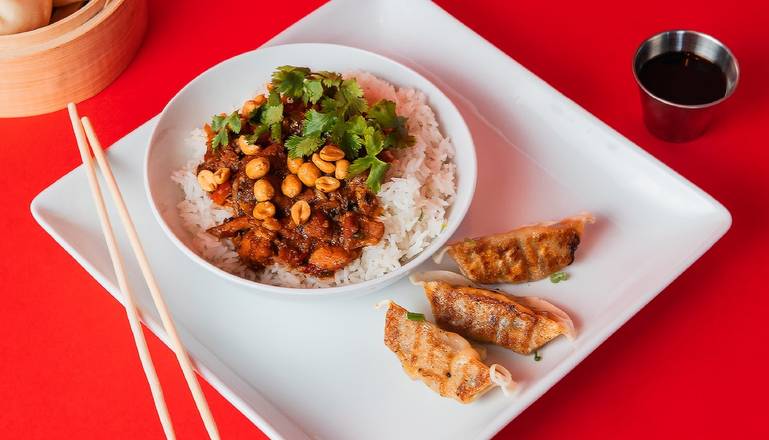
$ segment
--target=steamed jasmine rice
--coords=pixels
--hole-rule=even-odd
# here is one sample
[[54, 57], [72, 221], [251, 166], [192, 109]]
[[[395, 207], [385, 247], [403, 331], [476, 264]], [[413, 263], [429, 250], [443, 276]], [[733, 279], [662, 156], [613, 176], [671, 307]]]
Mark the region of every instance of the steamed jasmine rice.
[[192, 236], [194, 249], [200, 256], [223, 270], [250, 280], [282, 287], [331, 287], [371, 280], [397, 269], [424, 250], [445, 227], [449, 209], [454, 200], [456, 192], [456, 167], [454, 163], [454, 148], [450, 141], [441, 134], [434, 113], [427, 103], [425, 94], [416, 90], [405, 88], [400, 89], [368, 73], [357, 72], [345, 76], [357, 80], [369, 105], [383, 98], [395, 102], [397, 114], [408, 118], [407, 129], [416, 141], [412, 147], [393, 150], [395, 158], [377, 195], [383, 211], [378, 219], [384, 224], [385, 232], [378, 244], [364, 247], [360, 256], [328, 278], [320, 278], [296, 271], [278, 263], [273, 263], [258, 271], [251, 269], [241, 261], [233, 245], [227, 240], [221, 240], [205, 231], [233, 216], [230, 210], [214, 203], [198, 183], [196, 172], [206, 150], [206, 137], [202, 130], [193, 131], [187, 142], [190, 157], [196, 158], [170, 177], [180, 186], [186, 198], [177, 207], [185, 227]]

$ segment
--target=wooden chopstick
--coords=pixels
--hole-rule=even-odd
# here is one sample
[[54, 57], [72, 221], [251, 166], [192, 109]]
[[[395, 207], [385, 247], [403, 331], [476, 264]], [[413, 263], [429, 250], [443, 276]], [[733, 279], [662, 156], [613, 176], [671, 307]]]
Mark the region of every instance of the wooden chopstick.
[[212, 440], [219, 440], [219, 433], [186, 351], [177, 332], [176, 327], [163, 298], [140, 241], [136, 230], [113, 174], [102, 147], [87, 117], [82, 117], [81, 121], [92, 150], [113, 199], [117, 206], [119, 214], [130, 244], [139, 264], [142, 273], [171, 344], [171, 348], [175, 353], [196, 405], [209, 435]]
[[73, 129], [85, 168], [94, 202], [96, 206], [101, 226], [113, 265], [120, 289], [123, 293], [126, 306], [126, 310], [130, 326], [142, 365], [151, 390], [157, 412], [167, 439], [172, 440], [176, 438], [163, 394], [142, 329], [134, 297], [126, 278], [123, 261], [118, 249], [117, 243], [98, 182], [93, 161], [86, 142], [86, 137], [74, 104], [69, 104], [68, 109]]

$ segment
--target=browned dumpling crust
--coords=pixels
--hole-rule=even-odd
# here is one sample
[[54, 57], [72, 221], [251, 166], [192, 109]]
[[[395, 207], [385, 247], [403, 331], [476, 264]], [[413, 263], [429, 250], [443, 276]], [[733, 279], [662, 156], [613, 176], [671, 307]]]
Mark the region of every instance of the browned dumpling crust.
[[[573, 334], [571, 322], [568, 317], [545, 310], [537, 309], [530, 304], [528, 298], [520, 298], [484, 289], [465, 286], [454, 286], [444, 281], [427, 281], [422, 283], [437, 323], [440, 327], [477, 341], [491, 343], [502, 346], [521, 354], [530, 354], [558, 336]], [[541, 304], [550, 305], [541, 299]]]
[[516, 283], [540, 280], [564, 268], [572, 263], [584, 231], [585, 223], [594, 223], [594, 217], [586, 214], [568, 218], [558, 222], [531, 225], [518, 228], [509, 232], [465, 240], [448, 246], [447, 252], [456, 262], [462, 273], [473, 281], [486, 284], [495, 283]]
[[396, 354], [407, 374], [414, 379], [419, 379], [441, 396], [453, 398], [462, 403], [470, 403], [493, 386], [490, 376], [489, 367], [481, 361], [479, 353], [463, 338], [455, 333], [444, 331], [433, 324], [426, 321], [408, 320], [406, 309], [394, 303], [390, 303], [386, 316], [384, 340], [386, 346]]

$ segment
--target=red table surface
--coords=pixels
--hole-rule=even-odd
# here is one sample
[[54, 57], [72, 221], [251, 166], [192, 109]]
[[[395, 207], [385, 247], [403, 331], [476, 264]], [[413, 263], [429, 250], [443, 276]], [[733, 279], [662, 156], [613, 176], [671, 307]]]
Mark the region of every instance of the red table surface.
[[[732, 229], [712, 249], [563, 380], [502, 431], [498, 438], [725, 438], [730, 437], [769, 438], [769, 367], [769, 344], [766, 335], [769, 234], [769, 156], [765, 142], [769, 119], [767, 104], [769, 69], [769, 15], [765, 2], [650, 1], [621, 7], [618, 2], [506, 2], [443, 0], [441, 6], [559, 90], [721, 201], [735, 217]], [[161, 438], [162, 433], [122, 308], [34, 222], [27, 207], [36, 194], [80, 163], [67, 117], [63, 111], [38, 117], [0, 120], [0, 186], [5, 200], [0, 215], [0, 281], [4, 310], [0, 326], [0, 438], [40, 439], [45, 438], [114, 439]], [[321, 2], [193, 1], [177, 2], [152, 0], [147, 36], [134, 62], [109, 88], [79, 105], [81, 114], [90, 116], [105, 145], [114, 142], [157, 113], [184, 84], [215, 63], [254, 48], [316, 8]], [[636, 87], [629, 67], [636, 45], [655, 32], [674, 28], [690, 28], [710, 33], [728, 44], [738, 58], [743, 73], [738, 89], [715, 126], [704, 137], [690, 143], [670, 144], [654, 139], [642, 125]], [[148, 338], [179, 439], [205, 438], [205, 433], [172, 353], [152, 335]], [[224, 439], [260, 438], [264, 435], [207, 384], [203, 386]], [[329, 414], [344, 423], [345, 416]]]

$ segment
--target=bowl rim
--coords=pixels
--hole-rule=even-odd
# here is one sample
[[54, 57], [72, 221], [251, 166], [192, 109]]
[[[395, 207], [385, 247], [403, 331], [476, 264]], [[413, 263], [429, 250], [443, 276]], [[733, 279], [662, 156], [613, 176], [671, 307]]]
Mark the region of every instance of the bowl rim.
[[[203, 71], [191, 80], [170, 99], [158, 116], [158, 120], [153, 128], [143, 160], [143, 177], [144, 191], [155, 219], [168, 238], [186, 255], [201, 266], [225, 279], [253, 290], [296, 297], [339, 297], [358, 293], [374, 291], [376, 286], [384, 286], [406, 275], [440, 249], [456, 231], [466, 216], [472, 202], [477, 183], [477, 158], [472, 134], [463, 116], [452, 100], [435, 84], [416, 71], [392, 59], [371, 51], [338, 44], [324, 43], [294, 43], [259, 48], [233, 56]], [[199, 255], [180, 239], [166, 222], [157, 205], [152, 193], [149, 180], [149, 160], [154, 147], [157, 143], [159, 128], [173, 105], [192, 85], [222, 66], [258, 52], [283, 50], [288, 47], [305, 47], [310, 48], [331, 47], [370, 56], [395, 65], [431, 85], [448, 103], [447, 110], [455, 113], [459, 118], [459, 130], [465, 131], [469, 140], [470, 163], [465, 164], [467, 168], [461, 179], [471, 179], [469, 187], [469, 196], [461, 206], [457, 204], [459, 192], [450, 208], [457, 211], [456, 221], [452, 225], [449, 221], [446, 226], [425, 249], [400, 267], [374, 279], [339, 286], [300, 288], [277, 286], [249, 280], [223, 270]]]

